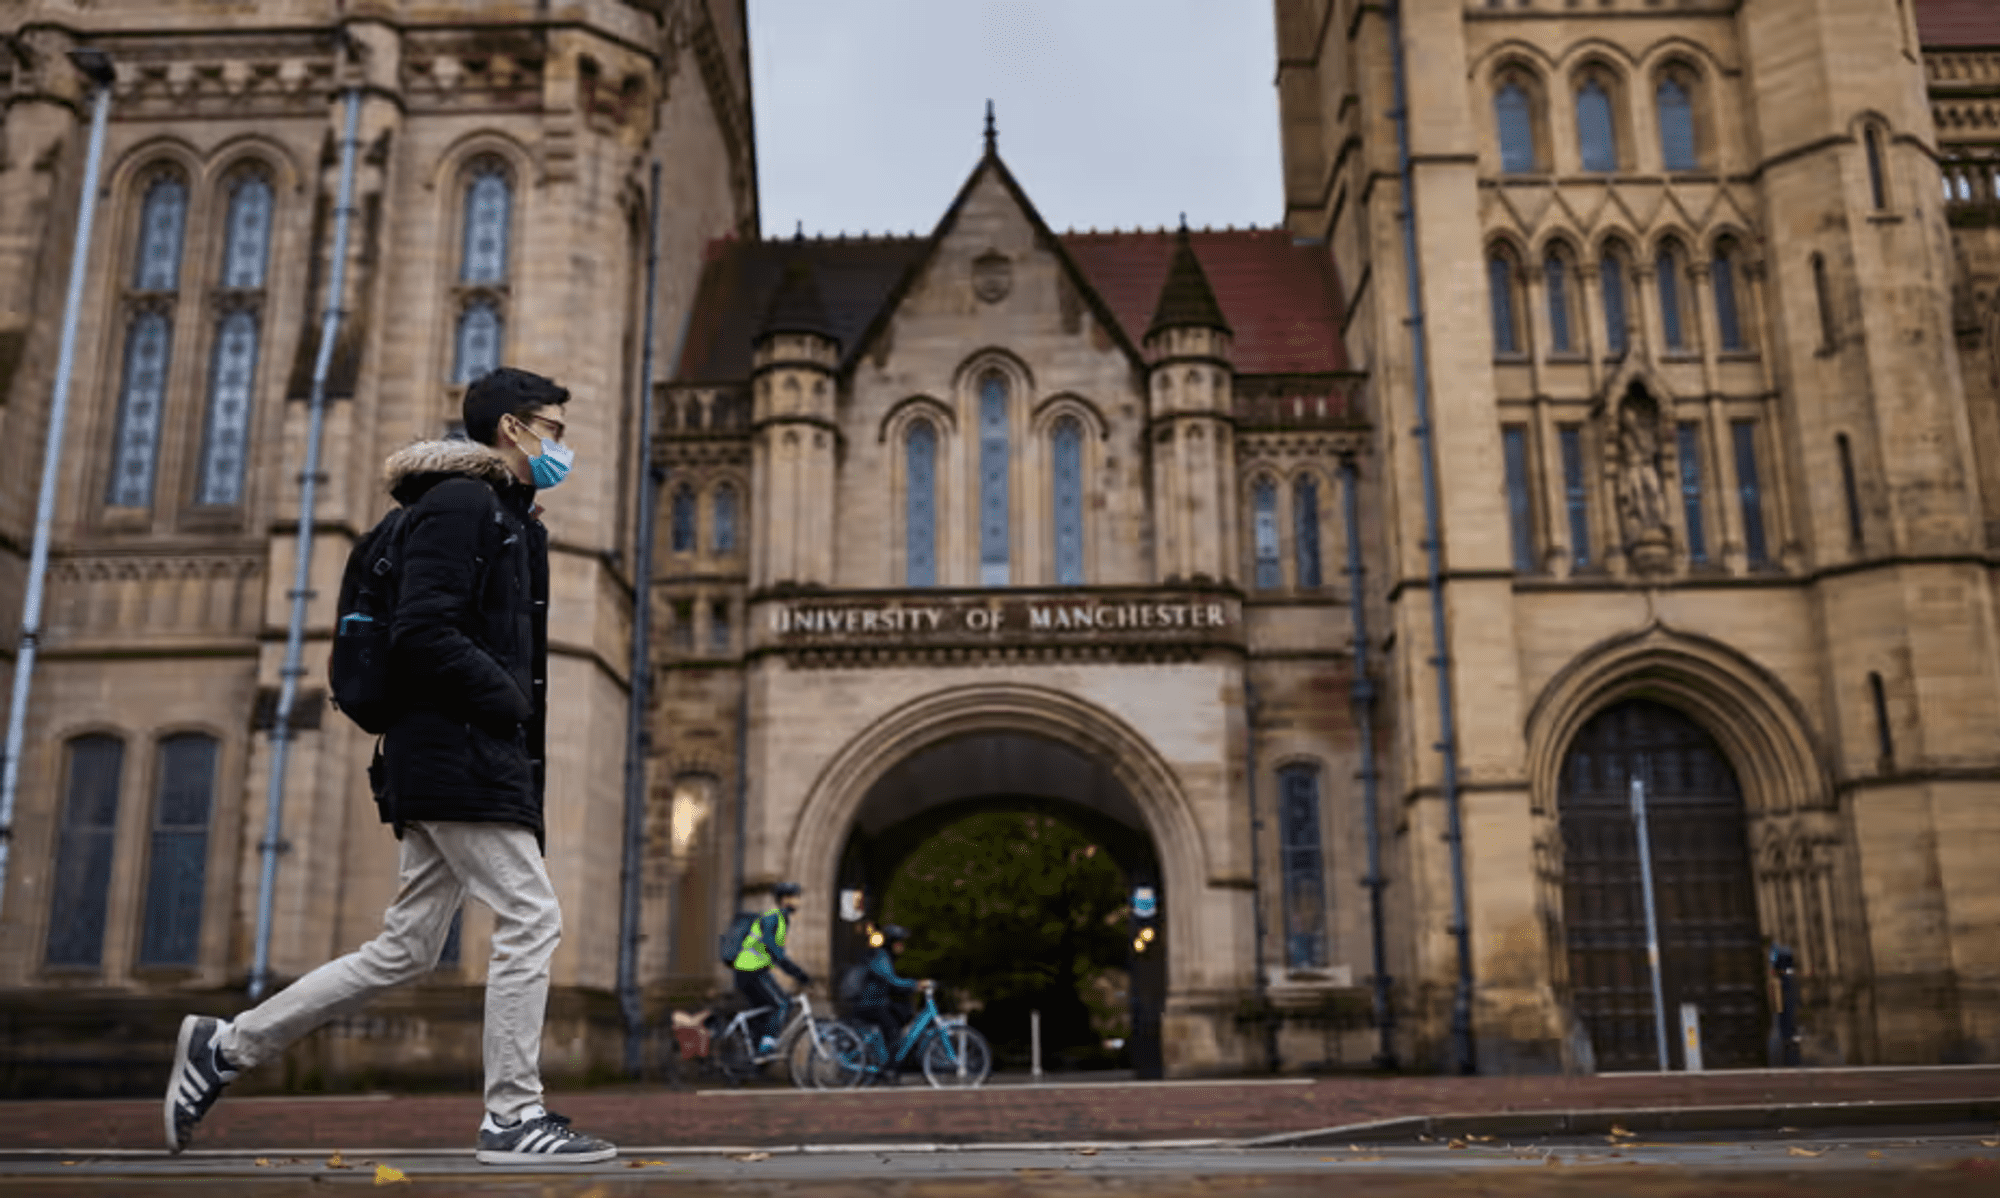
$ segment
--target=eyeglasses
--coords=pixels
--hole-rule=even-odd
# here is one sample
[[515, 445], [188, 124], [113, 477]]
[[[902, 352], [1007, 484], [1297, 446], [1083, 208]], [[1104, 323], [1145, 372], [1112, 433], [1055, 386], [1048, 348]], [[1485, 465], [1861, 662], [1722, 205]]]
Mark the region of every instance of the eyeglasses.
[[545, 426], [550, 430], [548, 434], [551, 439], [558, 442], [563, 442], [566, 431], [566, 423], [539, 414], [535, 414], [523, 417], [519, 416], [515, 418], [525, 425], [540, 424]]

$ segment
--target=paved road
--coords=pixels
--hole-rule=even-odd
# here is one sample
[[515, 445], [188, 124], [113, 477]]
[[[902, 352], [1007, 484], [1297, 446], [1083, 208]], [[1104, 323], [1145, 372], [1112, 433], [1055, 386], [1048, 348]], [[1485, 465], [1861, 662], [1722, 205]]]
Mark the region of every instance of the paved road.
[[1524, 1143], [1426, 1143], [1301, 1151], [1212, 1147], [1132, 1149], [1008, 1148], [699, 1154], [643, 1149], [600, 1167], [511, 1171], [480, 1168], [462, 1151], [347, 1153], [337, 1159], [219, 1153], [102, 1155], [8, 1154], [0, 1157], [0, 1194], [65, 1198], [99, 1194], [241, 1198], [391, 1187], [424, 1196], [533, 1195], [537, 1198], [615, 1198], [687, 1195], [811, 1195], [815, 1198], [978, 1198], [1130, 1195], [1166, 1198], [1250, 1194], [1273, 1198], [1337, 1192], [1347, 1198], [1427, 1195], [1586, 1198], [1690, 1196], [1737, 1198], [1985, 1197], [2000, 1194], [2000, 1132], [1970, 1134], [1766, 1138], [1725, 1142], [1640, 1142], [1627, 1137]]

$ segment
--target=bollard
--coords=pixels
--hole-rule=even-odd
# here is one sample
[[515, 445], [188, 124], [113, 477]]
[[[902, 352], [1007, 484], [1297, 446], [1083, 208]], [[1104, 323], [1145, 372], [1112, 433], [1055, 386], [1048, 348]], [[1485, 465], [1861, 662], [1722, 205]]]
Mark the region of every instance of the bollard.
[[1695, 1003], [1680, 1003], [1679, 1012], [1683, 1043], [1683, 1066], [1685, 1072], [1700, 1072], [1704, 1070], [1699, 1019], [1699, 1010]]
[[1036, 1083], [1041, 1082], [1043, 1075], [1041, 1056], [1041, 1022], [1039, 1009], [1032, 1009], [1031, 1014], [1031, 1070], [1032, 1080]]

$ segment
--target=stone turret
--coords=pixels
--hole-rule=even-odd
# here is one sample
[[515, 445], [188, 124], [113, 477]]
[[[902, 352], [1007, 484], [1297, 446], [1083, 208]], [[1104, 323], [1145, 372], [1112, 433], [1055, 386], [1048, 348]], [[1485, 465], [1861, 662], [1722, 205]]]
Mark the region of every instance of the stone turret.
[[815, 274], [803, 257], [788, 264], [756, 339], [753, 351], [754, 511], [758, 523], [752, 585], [828, 585], [832, 580], [838, 432], [835, 417], [840, 342], [831, 330]]
[[1148, 393], [1157, 517], [1156, 571], [1161, 580], [1232, 579], [1238, 572], [1231, 412], [1233, 392], [1232, 333], [1183, 224], [1176, 237], [1173, 256], [1143, 347], [1149, 366]]

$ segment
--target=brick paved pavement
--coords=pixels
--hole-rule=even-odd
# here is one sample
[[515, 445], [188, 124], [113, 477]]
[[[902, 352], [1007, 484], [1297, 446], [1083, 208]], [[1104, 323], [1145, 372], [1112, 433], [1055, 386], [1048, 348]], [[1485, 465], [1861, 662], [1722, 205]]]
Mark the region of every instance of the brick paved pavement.
[[[1375, 1077], [1063, 1087], [995, 1086], [967, 1092], [933, 1091], [923, 1086], [842, 1094], [805, 1093], [772, 1087], [711, 1094], [655, 1088], [607, 1088], [551, 1095], [551, 1103], [583, 1129], [631, 1146], [795, 1144], [805, 1142], [982, 1142], [1095, 1139], [1238, 1138], [1409, 1115], [1527, 1110], [2000, 1098], [2000, 1066], [1978, 1068], [1775, 1071], [1656, 1076]], [[204, 1123], [195, 1146], [212, 1149], [315, 1148], [456, 1148], [470, 1145], [481, 1110], [476, 1094], [225, 1099]], [[158, 1100], [61, 1100], [0, 1103], [0, 1151], [12, 1148], [158, 1148], [163, 1134]]]

